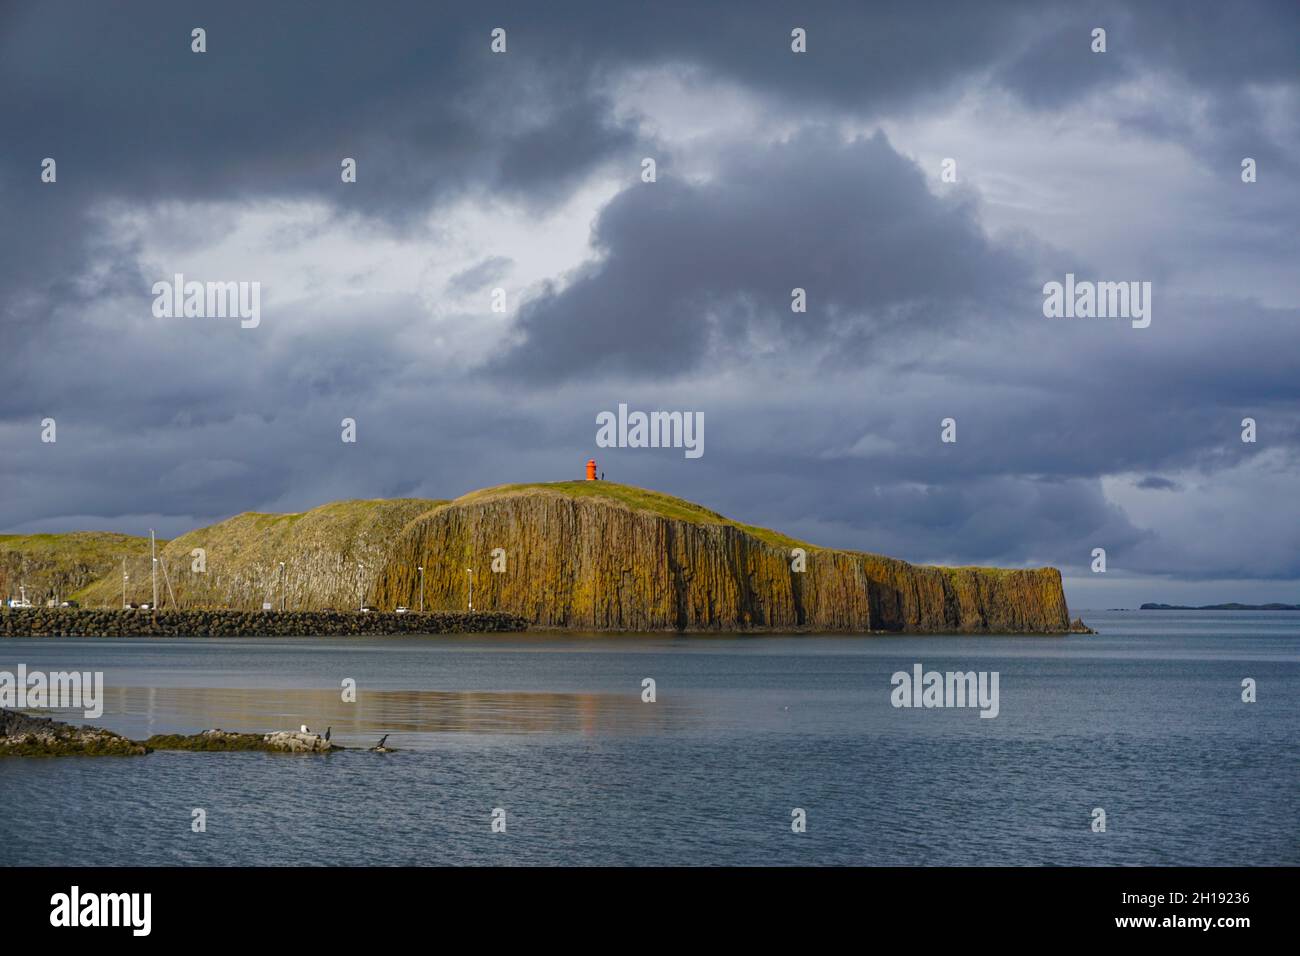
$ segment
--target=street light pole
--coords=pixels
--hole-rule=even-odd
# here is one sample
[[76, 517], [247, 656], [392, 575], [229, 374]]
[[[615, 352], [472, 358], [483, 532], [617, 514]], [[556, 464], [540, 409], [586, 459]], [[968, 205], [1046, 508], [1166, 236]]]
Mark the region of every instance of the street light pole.
[[154, 530], [150, 529], [152, 565], [153, 598], [150, 607], [151, 612], [156, 613], [158, 600], [157, 595], [157, 562]]
[[123, 603], [122, 605], [123, 609], [127, 609], [127, 589], [128, 575], [126, 569], [126, 559], [124, 556], [123, 561]]
[[285, 611], [285, 603], [286, 599], [284, 585], [285, 562], [279, 562], [280, 574], [281, 606], [281, 611]]
[[471, 568], [467, 568], [468, 592], [468, 608], [469, 612], [473, 611], [472, 595], [473, 579], [473, 571]]
[[418, 566], [419, 578], [419, 610], [422, 614], [424, 610], [424, 566]]

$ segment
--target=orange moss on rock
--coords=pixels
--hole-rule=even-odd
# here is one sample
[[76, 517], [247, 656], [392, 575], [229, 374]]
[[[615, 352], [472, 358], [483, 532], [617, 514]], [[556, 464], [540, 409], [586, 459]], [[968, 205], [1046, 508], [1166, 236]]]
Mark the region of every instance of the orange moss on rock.
[[[762, 630], [1062, 633], [1071, 629], [1060, 573], [1052, 568], [1017, 570], [925, 567], [872, 554], [816, 548], [768, 531], [744, 526], [688, 502], [622, 485], [577, 482], [487, 489], [442, 505], [411, 521], [393, 544], [373, 586], [379, 607], [418, 606], [419, 566], [423, 564], [426, 609], [464, 609], [468, 598], [467, 568], [473, 568], [474, 608], [519, 614], [538, 627], [601, 630], [743, 631]], [[796, 545], [807, 549], [806, 572], [791, 570], [791, 550]], [[492, 572], [492, 551], [505, 549], [506, 571]]]

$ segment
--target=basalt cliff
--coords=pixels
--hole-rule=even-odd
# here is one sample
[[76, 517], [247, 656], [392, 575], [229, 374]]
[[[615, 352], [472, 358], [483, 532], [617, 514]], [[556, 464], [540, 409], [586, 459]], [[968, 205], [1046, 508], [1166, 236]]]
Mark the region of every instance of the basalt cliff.
[[[168, 587], [159, 589], [163, 606], [258, 610], [266, 604], [291, 611], [358, 608], [465, 611], [472, 597], [474, 610], [518, 615], [535, 627], [601, 631], [753, 631], [1063, 633], [1072, 629], [1060, 574], [1053, 568], [1015, 570], [919, 566], [874, 554], [821, 548], [735, 521], [684, 500], [626, 485], [595, 481], [500, 486], [444, 502], [419, 499], [338, 502], [300, 515], [245, 514], [176, 538], [159, 551]], [[83, 605], [121, 606], [121, 566], [73, 594]], [[127, 559], [129, 601], [149, 600], [148, 558], [134, 543]]]
[[741, 525], [681, 499], [602, 481], [507, 487], [477, 492], [433, 509], [404, 528], [374, 585], [378, 605], [416, 604], [423, 565], [425, 606], [464, 607], [472, 577], [475, 606], [522, 615], [535, 626], [587, 630], [654, 630], [709, 631], [765, 630], [1061, 633], [1071, 628], [1059, 571], [1049, 568], [1026, 570], [923, 567], [872, 554], [816, 548], [763, 529]]

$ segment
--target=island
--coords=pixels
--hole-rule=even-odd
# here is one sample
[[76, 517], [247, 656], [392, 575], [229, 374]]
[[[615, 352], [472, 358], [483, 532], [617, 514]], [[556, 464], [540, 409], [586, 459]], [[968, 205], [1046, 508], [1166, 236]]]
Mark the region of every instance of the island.
[[1158, 603], [1145, 603], [1140, 606], [1139, 610], [1175, 610], [1184, 611], [1189, 610], [1208, 611], [1300, 611], [1300, 604], [1271, 603], [1255, 605], [1236, 603], [1231, 603], [1196, 606], [1173, 605]]
[[155, 576], [147, 539], [92, 533], [0, 537], [0, 589], [21, 582], [35, 604], [74, 602], [78, 608], [11, 608], [0, 614], [0, 634], [182, 634], [401, 633], [414, 631], [548, 629], [569, 631], [774, 632], [1057, 634], [1089, 631], [1070, 617], [1058, 569], [928, 566], [862, 551], [823, 548], [768, 529], [740, 523], [684, 499], [629, 485], [590, 480], [497, 486], [449, 500], [403, 499], [341, 501], [296, 514], [245, 513], [161, 543]]

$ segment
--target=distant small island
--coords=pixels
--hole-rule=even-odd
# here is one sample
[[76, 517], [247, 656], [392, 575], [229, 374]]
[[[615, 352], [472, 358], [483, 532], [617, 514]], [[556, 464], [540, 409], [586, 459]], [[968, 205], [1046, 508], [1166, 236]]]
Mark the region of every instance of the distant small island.
[[1268, 603], [1269, 604], [1252, 605], [1237, 603], [1231, 603], [1197, 606], [1172, 605], [1159, 603], [1145, 603], [1140, 606], [1140, 610], [1199, 610], [1222, 611], [1300, 611], [1300, 604]]

